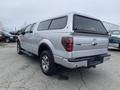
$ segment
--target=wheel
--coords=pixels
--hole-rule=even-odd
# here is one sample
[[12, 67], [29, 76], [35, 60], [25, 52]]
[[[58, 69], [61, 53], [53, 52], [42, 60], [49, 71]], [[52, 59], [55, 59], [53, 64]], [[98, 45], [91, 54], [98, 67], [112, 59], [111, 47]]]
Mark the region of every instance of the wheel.
[[17, 42], [17, 53], [19, 54], [23, 54], [21, 51], [21, 46], [19, 42]]
[[6, 43], [9, 43], [10, 41], [9, 37], [8, 39], [7, 37], [5, 40]]
[[42, 52], [40, 56], [40, 64], [42, 72], [46, 75], [52, 75], [56, 73], [57, 67], [56, 69], [56, 64], [54, 62], [54, 58], [52, 54], [49, 50], [46, 50]]

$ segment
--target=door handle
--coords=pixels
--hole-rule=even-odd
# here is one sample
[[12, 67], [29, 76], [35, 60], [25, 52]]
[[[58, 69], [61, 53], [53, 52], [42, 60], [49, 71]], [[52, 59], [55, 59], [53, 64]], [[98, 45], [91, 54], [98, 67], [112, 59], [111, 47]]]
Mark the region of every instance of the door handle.
[[82, 44], [81, 43], [77, 43], [76, 45], [81, 46]]

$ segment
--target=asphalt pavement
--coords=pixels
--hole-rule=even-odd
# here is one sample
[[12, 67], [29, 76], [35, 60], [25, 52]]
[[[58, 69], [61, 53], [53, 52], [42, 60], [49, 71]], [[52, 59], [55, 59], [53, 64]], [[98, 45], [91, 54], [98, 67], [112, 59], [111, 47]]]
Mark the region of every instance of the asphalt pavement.
[[51, 76], [45, 76], [41, 71], [39, 61], [37, 58], [28, 56], [26, 55], [18, 55], [16, 52], [16, 44], [6, 44], [4, 45], [0, 45], [0, 90], [120, 90], [120, 51], [118, 50], [111, 49], [109, 52], [112, 56], [111, 55], [111, 60], [99, 65], [95, 68], [87, 69], [81, 69], [73, 70], [65, 69], [61, 68], [57, 75]]

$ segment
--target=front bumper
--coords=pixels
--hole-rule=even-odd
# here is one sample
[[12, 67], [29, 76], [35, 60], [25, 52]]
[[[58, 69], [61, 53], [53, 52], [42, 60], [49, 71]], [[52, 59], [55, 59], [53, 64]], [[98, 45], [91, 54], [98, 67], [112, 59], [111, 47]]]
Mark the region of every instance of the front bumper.
[[94, 66], [102, 63], [105, 61], [111, 60], [110, 59], [110, 55], [106, 54], [102, 55], [98, 55], [86, 57], [77, 58], [71, 59], [66, 59], [62, 57], [56, 56], [55, 57], [55, 61], [56, 63], [68, 68], [73, 69], [75, 68], [86, 67]]
[[119, 44], [120, 42], [120, 38], [115, 37], [111, 37], [110, 36], [109, 43], [114, 43]]

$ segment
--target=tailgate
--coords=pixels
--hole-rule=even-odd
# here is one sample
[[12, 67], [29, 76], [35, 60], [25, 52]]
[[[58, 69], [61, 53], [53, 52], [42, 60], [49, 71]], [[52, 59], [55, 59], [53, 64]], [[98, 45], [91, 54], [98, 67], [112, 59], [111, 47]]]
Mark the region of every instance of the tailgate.
[[81, 57], [90, 56], [102, 54], [106, 54], [108, 50], [108, 41], [109, 41], [107, 36], [103, 35], [91, 34], [76, 34], [78, 35], [73, 35], [74, 41], [73, 39], [74, 42], [72, 56], [72, 58], [76, 58]]

